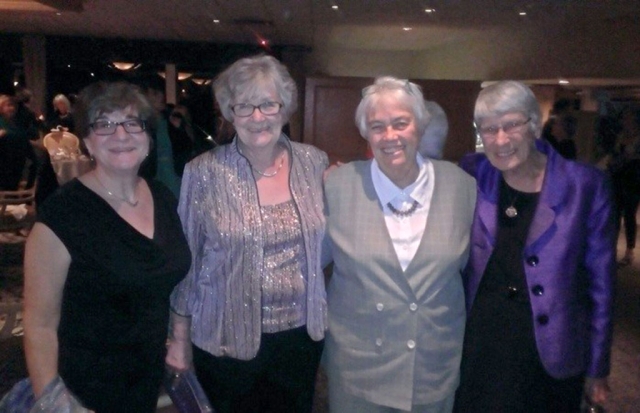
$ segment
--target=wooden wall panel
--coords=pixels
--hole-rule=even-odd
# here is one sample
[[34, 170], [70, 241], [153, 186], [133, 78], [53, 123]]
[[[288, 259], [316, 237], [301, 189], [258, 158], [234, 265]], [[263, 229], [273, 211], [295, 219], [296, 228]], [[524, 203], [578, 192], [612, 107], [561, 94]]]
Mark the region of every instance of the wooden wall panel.
[[[303, 142], [314, 145], [327, 152], [332, 162], [337, 161], [347, 162], [353, 160], [366, 158], [367, 143], [360, 135], [355, 125], [354, 117], [356, 108], [361, 98], [361, 90], [373, 82], [373, 78], [339, 77], [307, 77], [305, 89], [305, 113]], [[474, 102], [480, 89], [480, 83], [474, 81], [412, 80], [422, 87], [426, 99], [435, 101], [442, 106], [448, 116], [449, 132], [444, 152], [445, 159], [457, 162], [463, 154], [475, 150], [475, 136], [472, 123]]]
[[367, 148], [367, 142], [359, 133], [354, 121], [355, 111], [360, 101], [362, 88], [369, 84], [372, 80], [364, 78], [307, 78], [305, 90], [305, 116], [303, 142], [311, 144], [327, 152], [331, 162], [339, 161], [344, 162], [360, 159], [365, 159]]

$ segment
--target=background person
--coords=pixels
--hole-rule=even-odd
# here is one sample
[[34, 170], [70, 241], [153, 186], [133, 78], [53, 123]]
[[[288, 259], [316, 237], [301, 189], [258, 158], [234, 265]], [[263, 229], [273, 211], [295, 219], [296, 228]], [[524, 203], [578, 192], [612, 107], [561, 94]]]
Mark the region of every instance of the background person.
[[613, 152], [609, 168], [614, 184], [615, 195], [618, 208], [618, 227], [624, 220], [624, 230], [626, 246], [625, 254], [618, 264], [624, 266], [631, 264], [634, 258], [634, 250], [636, 245], [637, 223], [636, 217], [640, 200], [640, 109], [625, 108], [621, 115], [621, 131], [617, 139]]
[[326, 311], [324, 280], [320, 259], [325, 224], [323, 212], [322, 177], [328, 163], [327, 155], [314, 147], [290, 141], [281, 131], [297, 107], [297, 88], [286, 68], [273, 57], [258, 56], [237, 60], [214, 81], [215, 95], [224, 116], [234, 125], [236, 136], [232, 142], [200, 155], [186, 166], [182, 184], [179, 211], [192, 253], [193, 264], [188, 275], [172, 294], [172, 333], [167, 360], [168, 367], [181, 371], [189, 368], [193, 359], [197, 376], [217, 412], [311, 412], [316, 373], [323, 346]]
[[16, 105], [12, 96], [4, 95], [0, 95], [0, 191], [13, 191], [18, 190], [28, 161], [30, 161], [28, 169], [26, 188], [30, 188], [35, 184], [37, 175], [38, 165], [38, 161], [33, 148], [28, 138], [29, 136], [28, 131], [20, 126], [16, 121]]
[[46, 133], [54, 129], [61, 128], [71, 133], [75, 134], [75, 123], [71, 111], [71, 103], [67, 97], [63, 94], [59, 94], [54, 97], [52, 102], [54, 110], [52, 117], [46, 121], [47, 129]]
[[329, 406], [332, 413], [420, 412], [437, 413], [451, 411], [458, 379], [465, 318], [461, 274], [468, 258], [470, 229], [476, 193], [474, 180], [451, 163], [424, 158], [417, 150], [430, 119], [419, 87], [407, 81], [383, 76], [365, 89], [356, 113], [356, 123], [362, 136], [370, 143], [374, 160], [354, 162], [339, 167], [329, 174], [325, 186], [327, 216], [328, 254], [332, 256], [334, 265], [328, 289], [329, 321], [325, 357], [329, 386]]
[[542, 126], [540, 108], [532, 91], [521, 82], [505, 81], [488, 86], [480, 92], [475, 105], [474, 120], [486, 154], [471, 154], [461, 164], [477, 178], [478, 194], [471, 239], [471, 254], [464, 278], [468, 318], [466, 328], [460, 380], [455, 412], [579, 412], [583, 390], [594, 403], [604, 403], [609, 391], [607, 377], [609, 373], [612, 332], [612, 309], [616, 236], [610, 185], [599, 169], [563, 159], [546, 141], [539, 139]]
[[150, 133], [155, 123], [155, 112], [140, 91], [129, 83], [96, 83], [84, 89], [79, 98], [77, 114], [78, 129], [89, 152], [95, 159], [95, 169], [63, 186], [39, 208], [38, 219], [27, 241], [25, 261], [25, 307], [24, 322], [25, 352], [30, 377], [36, 397], [49, 397], [62, 388], [61, 396], [69, 400], [74, 394], [82, 405], [97, 412], [154, 412], [163, 375], [170, 293], [189, 269], [190, 255], [176, 212], [176, 199], [163, 185], [137, 177], [138, 170], [149, 151]]
[[142, 79], [141, 84], [148, 99], [159, 114], [157, 126], [152, 138], [153, 142], [150, 151], [149, 156], [143, 165], [140, 174], [147, 179], [155, 179], [161, 182], [171, 190], [177, 198], [180, 194], [181, 179], [186, 163], [194, 157], [194, 147], [192, 137], [175, 126], [172, 122], [181, 123], [181, 119], [170, 119], [171, 109], [166, 105], [165, 82], [157, 76]]

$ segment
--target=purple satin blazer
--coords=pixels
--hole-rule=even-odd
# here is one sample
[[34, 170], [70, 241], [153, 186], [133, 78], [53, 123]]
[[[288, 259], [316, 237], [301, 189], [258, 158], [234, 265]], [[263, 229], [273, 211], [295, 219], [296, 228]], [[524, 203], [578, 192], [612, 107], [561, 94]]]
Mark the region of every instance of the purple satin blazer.
[[[545, 142], [538, 140], [536, 144], [539, 150], [548, 156], [543, 186], [521, 259], [524, 266], [532, 310], [536, 344], [541, 360], [548, 374], [559, 379], [584, 374], [588, 377], [606, 377], [609, 373], [612, 336], [612, 310], [616, 264], [616, 229], [610, 183], [602, 172], [593, 167], [564, 159]], [[484, 154], [471, 154], [462, 159], [461, 166], [477, 179], [478, 193], [471, 235], [471, 253], [463, 278], [468, 314], [472, 306], [488, 261], [494, 249], [497, 231], [497, 209], [501, 172], [492, 166]]]

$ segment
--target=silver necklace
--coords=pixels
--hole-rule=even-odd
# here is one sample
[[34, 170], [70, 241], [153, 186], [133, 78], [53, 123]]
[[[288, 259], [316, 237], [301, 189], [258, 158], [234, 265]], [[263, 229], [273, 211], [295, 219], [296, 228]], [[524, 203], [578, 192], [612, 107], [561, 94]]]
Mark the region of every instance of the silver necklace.
[[505, 215], [509, 218], [514, 218], [518, 216], [518, 211], [515, 205], [515, 203], [518, 198], [518, 192], [517, 192], [506, 185], [505, 185], [507, 192], [511, 194], [512, 196], [511, 202], [508, 207], [504, 210]]
[[417, 200], [414, 200], [410, 208], [404, 211], [399, 210], [394, 207], [390, 202], [387, 203], [387, 207], [389, 208], [392, 213], [400, 217], [407, 217], [413, 214], [416, 210], [419, 204]]
[[264, 177], [268, 178], [273, 177], [278, 174], [278, 173], [281, 169], [283, 167], [284, 161], [284, 152], [281, 157], [281, 160], [279, 165], [275, 171], [271, 173], [267, 173], [259, 170], [252, 165], [250, 162], [251, 167], [255, 172]]
[[140, 200], [130, 201], [123, 197], [118, 196], [112, 193], [100, 180], [97, 175], [94, 175], [95, 178], [99, 185], [106, 191], [109, 196], [116, 199], [126, 203], [132, 207], [136, 207], [138, 205], [139, 201]]

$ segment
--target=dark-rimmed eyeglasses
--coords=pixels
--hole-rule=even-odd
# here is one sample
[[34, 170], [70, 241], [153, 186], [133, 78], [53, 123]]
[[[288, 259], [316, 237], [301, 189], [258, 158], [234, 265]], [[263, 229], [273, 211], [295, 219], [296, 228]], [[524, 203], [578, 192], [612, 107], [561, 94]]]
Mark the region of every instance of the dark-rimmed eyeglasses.
[[283, 106], [284, 105], [278, 102], [268, 101], [256, 106], [251, 104], [246, 103], [242, 103], [231, 106], [231, 108], [234, 114], [239, 117], [248, 117], [252, 115], [257, 108], [263, 115], [274, 115], [278, 114]]
[[500, 125], [492, 125], [484, 127], [478, 127], [476, 124], [476, 130], [478, 134], [482, 137], [487, 138], [491, 138], [495, 137], [499, 133], [500, 129], [506, 134], [508, 135], [517, 133], [521, 131], [521, 128], [531, 121], [531, 118], [525, 120], [515, 121], [510, 121]]
[[145, 121], [137, 118], [133, 118], [120, 122], [116, 122], [105, 120], [101, 120], [94, 122], [89, 125], [96, 135], [111, 135], [115, 133], [118, 126], [122, 126], [125, 132], [135, 134], [144, 132], [146, 128], [146, 124]]

